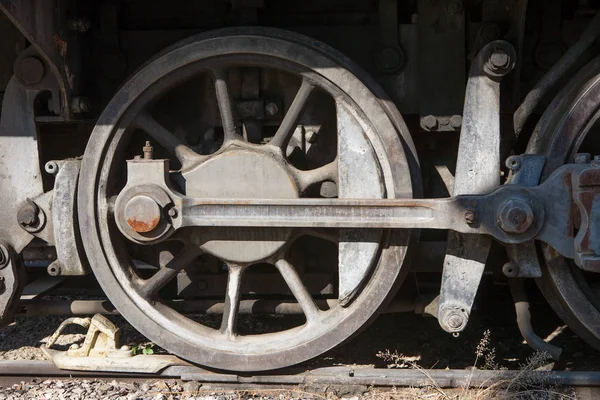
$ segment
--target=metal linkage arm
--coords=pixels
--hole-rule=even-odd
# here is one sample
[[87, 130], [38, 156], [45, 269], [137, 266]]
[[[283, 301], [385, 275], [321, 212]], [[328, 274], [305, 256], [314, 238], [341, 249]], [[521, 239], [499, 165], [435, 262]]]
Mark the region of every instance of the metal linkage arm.
[[538, 239], [549, 244], [566, 257], [576, 258], [570, 209], [576, 207], [574, 198], [578, 192], [570, 183], [573, 176], [591, 169], [600, 178], [600, 169], [586, 165], [572, 164], [563, 166], [541, 185], [533, 187], [523, 187], [519, 185], [505, 185], [488, 194], [459, 196], [443, 199], [209, 199], [187, 197], [171, 189], [168, 178], [168, 160], [131, 160], [127, 185], [119, 195], [115, 204], [115, 219], [120, 230], [131, 240], [141, 243], [154, 243], [165, 239], [181, 228], [200, 227], [216, 227], [291, 228], [304, 227], [369, 229], [373, 228], [404, 229], [420, 228], [449, 230], [469, 234], [490, 236], [505, 244], [516, 244]]

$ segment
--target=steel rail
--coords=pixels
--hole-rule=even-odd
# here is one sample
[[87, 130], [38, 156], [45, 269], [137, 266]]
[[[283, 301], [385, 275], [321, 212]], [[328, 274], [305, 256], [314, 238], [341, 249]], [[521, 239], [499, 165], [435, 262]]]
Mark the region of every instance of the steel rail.
[[[323, 384], [339, 386], [352, 385], [359, 385], [381, 387], [425, 387], [434, 384], [442, 388], [454, 388], [468, 385], [474, 387], [489, 387], [499, 382], [513, 378], [523, 372], [515, 370], [446, 370], [388, 369], [341, 367], [323, 367], [310, 370], [295, 368], [288, 368], [268, 373], [254, 375], [216, 372], [193, 366], [171, 366], [156, 374], [122, 373], [60, 370], [52, 362], [40, 360], [0, 360], [0, 377], [41, 377], [88, 378], [128, 378], [147, 379], [151, 378], [176, 379], [187, 381], [197, 381], [204, 384], [225, 385], [293, 386], [307, 384], [319, 385]], [[529, 378], [550, 385], [569, 386], [600, 387], [600, 371], [527, 371]]]

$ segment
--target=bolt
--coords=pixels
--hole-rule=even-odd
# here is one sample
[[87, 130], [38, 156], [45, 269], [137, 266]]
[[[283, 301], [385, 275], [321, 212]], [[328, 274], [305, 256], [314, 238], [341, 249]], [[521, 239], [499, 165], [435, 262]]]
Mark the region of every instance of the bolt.
[[464, 317], [461, 315], [457, 313], [451, 313], [447, 318], [446, 322], [448, 327], [454, 330], [458, 330], [459, 329], [463, 326], [464, 322]]
[[574, 162], [577, 164], [589, 164], [591, 161], [591, 154], [589, 153], [576, 153], [574, 157]]
[[18, 69], [17, 73], [20, 79], [26, 84], [33, 85], [39, 83], [43, 78], [45, 73], [45, 69], [44, 64], [41, 60], [36, 57], [31, 56], [29, 57], [24, 57], [19, 63]]
[[153, 158], [153, 148], [150, 141], [146, 141], [145, 145], [143, 148], [143, 159], [148, 160], [154, 159]]
[[460, 115], [454, 115], [450, 117], [450, 124], [453, 128], [457, 129], [461, 127], [462, 125], [462, 116]]
[[172, 218], [176, 218], [178, 214], [178, 213], [176, 208], [172, 208], [168, 210], [168, 215]]
[[510, 199], [501, 206], [498, 216], [498, 225], [505, 233], [518, 234], [526, 232], [533, 223], [534, 215], [531, 206], [523, 200], [515, 199]]
[[72, 98], [70, 104], [70, 108], [72, 112], [77, 114], [86, 113], [90, 111], [90, 104], [89, 99], [85, 97], [81, 97], [77, 96]]
[[39, 213], [39, 208], [31, 199], [27, 199], [27, 201], [19, 210], [17, 214], [17, 219], [19, 224], [24, 228], [34, 228], [38, 226], [40, 222], [38, 215]]
[[50, 161], [45, 164], [45, 169], [47, 173], [52, 174], [56, 174], [58, 171], [58, 164], [54, 161]]
[[159, 205], [151, 198], [145, 195], [137, 195], [128, 201], [124, 210], [124, 216], [128, 225], [136, 232], [141, 233], [146, 233], [155, 229], [158, 225], [161, 219], [161, 210]]
[[456, 15], [462, 13], [464, 9], [463, 2], [460, 0], [455, 0], [450, 3], [447, 9], [448, 13], [452, 15]]
[[506, 163], [507, 168], [508, 168], [513, 171], [517, 171], [520, 169], [521, 165], [521, 161], [519, 157], [517, 156], [511, 156], [507, 158]]
[[59, 276], [61, 272], [61, 265], [59, 261], [57, 260], [56, 260], [48, 266], [47, 271], [47, 273], [51, 276]]
[[502, 268], [502, 270], [505, 276], [510, 277], [516, 277], [517, 275], [518, 269], [513, 263], [509, 262], [507, 262]]
[[279, 109], [276, 103], [272, 102], [270, 102], [265, 105], [265, 112], [270, 116], [274, 116], [278, 113]]
[[421, 121], [424, 128], [428, 130], [433, 130], [437, 128], [438, 124], [438, 122], [436, 117], [432, 115], [428, 115], [423, 117], [422, 117]]
[[81, 347], [77, 344], [75, 343], [71, 345], [70, 344], [69, 350], [77, 350]]
[[142, 156], [140, 155], [135, 155], [134, 158], [134, 160], [141, 160], [142, 158]]
[[508, 68], [510, 64], [510, 57], [506, 50], [502, 48], [495, 48], [490, 57], [489, 61], [491, 66], [493, 70], [498, 71]]
[[475, 212], [471, 210], [467, 210], [464, 214], [464, 219], [467, 224], [470, 225], [474, 224], [476, 220], [476, 216]]
[[124, 346], [121, 346], [120, 350], [123, 351], [131, 351], [131, 347], [127, 345], [122, 345]]

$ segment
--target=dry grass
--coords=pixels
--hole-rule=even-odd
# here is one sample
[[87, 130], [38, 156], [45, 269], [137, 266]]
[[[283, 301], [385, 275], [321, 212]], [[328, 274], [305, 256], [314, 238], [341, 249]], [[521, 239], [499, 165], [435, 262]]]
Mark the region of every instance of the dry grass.
[[490, 399], [513, 400], [570, 400], [576, 398], [571, 388], [559, 387], [543, 380], [535, 371], [550, 361], [551, 357], [545, 353], [535, 353], [526, 360], [517, 373], [507, 374], [496, 381], [477, 385], [473, 384], [473, 378], [476, 371], [481, 370], [501, 370], [495, 358], [495, 350], [491, 345], [491, 335], [488, 329], [484, 334], [475, 351], [475, 360], [472, 367], [472, 371], [467, 380], [460, 388], [452, 389], [442, 388], [426, 369], [399, 353], [386, 350], [376, 355], [388, 363], [388, 368], [410, 368], [420, 371], [431, 383], [428, 387], [417, 389], [412, 387], [408, 390], [402, 389], [395, 389], [386, 392], [378, 391], [371, 392], [370, 398], [376, 400], [416, 399], [429, 400], [479, 400]]

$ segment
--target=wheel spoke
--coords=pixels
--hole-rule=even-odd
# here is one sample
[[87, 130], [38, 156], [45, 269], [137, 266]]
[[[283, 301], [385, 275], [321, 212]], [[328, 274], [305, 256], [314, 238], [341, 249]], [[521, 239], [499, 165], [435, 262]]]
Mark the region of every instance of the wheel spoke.
[[316, 305], [313, 299], [294, 268], [288, 261], [281, 259], [275, 264], [296, 299], [300, 305], [305, 315], [308, 323], [316, 320], [321, 311]]
[[145, 112], [138, 114], [135, 123], [136, 125], [143, 130], [164, 147], [169, 153], [174, 154], [181, 164], [183, 169], [185, 169], [191, 165], [197, 163], [205, 158], [195, 152], [189, 147], [183, 143], [180, 139], [155, 120], [152, 116]]
[[338, 170], [338, 164], [337, 159], [321, 167], [314, 169], [305, 171], [296, 169], [294, 172], [298, 180], [299, 186], [300, 191], [302, 192], [312, 185], [322, 182], [328, 181], [333, 182], [337, 182]]
[[286, 148], [302, 116], [309, 99], [310, 95], [314, 89], [314, 85], [306, 79], [303, 79], [302, 83], [290, 107], [284, 117], [281, 124], [276, 133], [269, 143], [271, 146], [279, 147], [283, 152]]
[[212, 71], [215, 82], [215, 88], [216, 96], [224, 133], [224, 143], [236, 139], [240, 138], [236, 130], [231, 97], [227, 80], [227, 71], [220, 69], [212, 70]]
[[236, 334], [236, 324], [241, 295], [240, 291], [241, 287], [241, 278], [243, 273], [244, 267], [234, 264], [228, 264], [228, 278], [227, 289], [224, 308], [220, 330], [226, 337], [233, 338]]
[[150, 298], [154, 296], [167, 284], [183, 269], [198, 257], [201, 252], [199, 248], [194, 246], [190, 246], [185, 248], [179, 253], [163, 267], [158, 270], [152, 277], [143, 281], [139, 286], [139, 290], [145, 298]]

